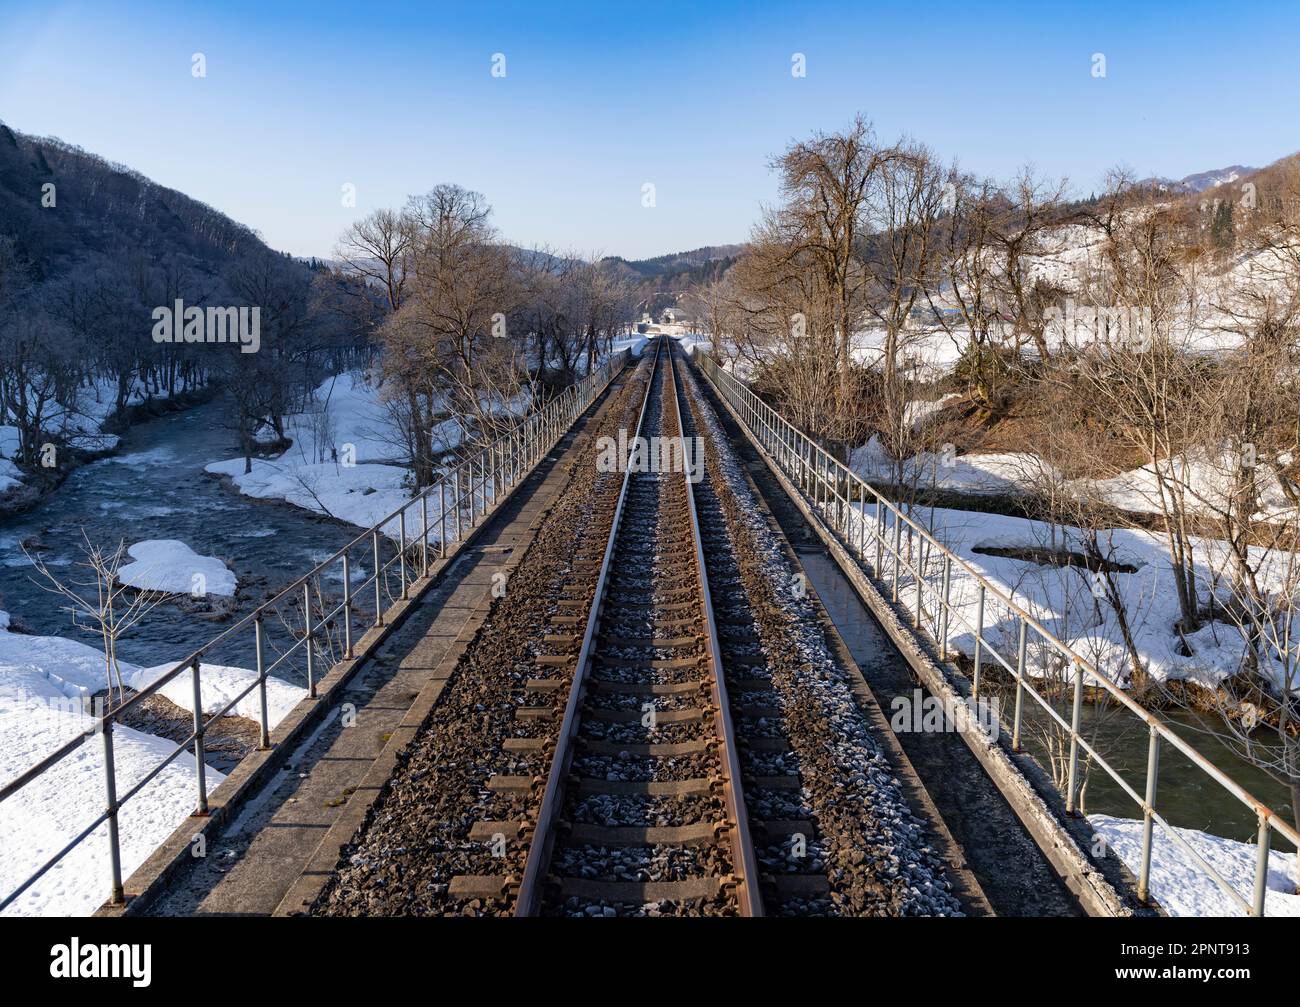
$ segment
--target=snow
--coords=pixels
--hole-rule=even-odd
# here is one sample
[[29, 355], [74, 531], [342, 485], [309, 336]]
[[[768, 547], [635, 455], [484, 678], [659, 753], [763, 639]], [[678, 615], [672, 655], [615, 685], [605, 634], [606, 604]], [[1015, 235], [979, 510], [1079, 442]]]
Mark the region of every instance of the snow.
[[[249, 473], [242, 457], [212, 462], [205, 471], [230, 478], [241, 493], [255, 498], [278, 500], [364, 528], [370, 528], [414, 499], [406, 464], [406, 452], [393, 428], [390, 413], [375, 379], [363, 371], [332, 377], [316, 389], [309, 410], [286, 418], [286, 434], [295, 443], [275, 459], [253, 459]], [[464, 442], [468, 433], [465, 424], [451, 417], [433, 427], [434, 454], [452, 451]], [[526, 391], [508, 403], [483, 401], [483, 408], [498, 414], [525, 415], [532, 399]], [[437, 493], [428, 498], [429, 537], [436, 541], [441, 515]], [[407, 537], [418, 541], [420, 513], [407, 514]], [[396, 540], [400, 525], [395, 517], [380, 530]], [[450, 506], [447, 521], [453, 520]]]
[[949, 393], [934, 400], [913, 400], [908, 402], [904, 412], [905, 420], [915, 429], [920, 429], [931, 422], [949, 405], [962, 399], [961, 395], [957, 393]]
[[[986, 554], [988, 549], [1082, 550], [1078, 529], [1005, 515], [938, 508], [917, 509], [913, 518], [986, 580], [1032, 614], [1047, 630], [1121, 684], [1126, 684], [1129, 664], [1119, 627], [1108, 605], [1094, 594], [1095, 578], [1084, 568], [1045, 565], [1028, 560]], [[1111, 563], [1135, 567], [1134, 571], [1113, 574], [1125, 606], [1136, 649], [1149, 674], [1156, 680], [1186, 679], [1209, 685], [1236, 671], [1246, 648], [1237, 630], [1229, 624], [1209, 623], [1186, 638], [1194, 653], [1187, 657], [1174, 627], [1179, 617], [1177, 595], [1163, 537], [1141, 529], [1111, 528], [1099, 530], [1100, 548]], [[954, 563], [951, 584], [951, 644], [972, 657], [978, 608], [977, 581], [962, 567]], [[1017, 621], [1010, 609], [989, 592], [985, 612], [985, 641], [1006, 659], [1014, 660]], [[1203, 590], [1226, 561], [1226, 544], [1210, 539], [1193, 539]], [[1030, 672], [1040, 675], [1047, 653], [1030, 633]], [[941, 562], [934, 556], [926, 569], [927, 582], [937, 590], [941, 583]], [[874, 504], [856, 508], [866, 514], [868, 543], [876, 521]], [[1260, 577], [1267, 588], [1274, 570], [1262, 562]], [[910, 601], [913, 592], [903, 589], [901, 596]], [[904, 584], [912, 576], [903, 570]]]
[[[276, 459], [254, 459], [247, 474], [242, 456], [206, 465], [206, 472], [229, 477], [242, 494], [259, 499], [275, 499], [361, 527], [373, 526], [413, 498], [404, 462], [405, 451], [391, 428], [391, 420], [378, 386], [362, 371], [328, 379], [315, 390], [310, 410], [286, 418], [286, 433], [295, 443]], [[464, 440], [465, 429], [455, 420], [447, 420], [434, 429], [436, 451], [452, 450]], [[431, 526], [439, 521], [436, 500], [430, 514]], [[396, 534], [396, 521], [384, 531]]]
[[[91, 736], [79, 749], [0, 804], [0, 891], [7, 895], [97, 816], [104, 806], [104, 764], [101, 738]], [[193, 812], [195, 801], [195, 763], [189, 752], [183, 752], [120, 809], [119, 820], [122, 877], [128, 877]], [[102, 824], [5, 910], [4, 915], [91, 915], [109, 896], [109, 849], [106, 825]], [[7, 781], [73, 735], [93, 730], [94, 718], [71, 709], [55, 709], [38, 691], [22, 706], [9, 701], [14, 682], [10, 667], [0, 667], [0, 679], [5, 682], [0, 703], [0, 771]], [[117, 793], [124, 793], [176, 748], [172, 742], [118, 725], [113, 732]], [[209, 767], [207, 774], [210, 789], [224, 780], [224, 775]]]
[[[336, 518], [363, 528], [372, 526], [412, 498], [405, 470], [393, 465], [357, 463], [354, 467], [333, 463], [306, 463], [287, 460], [283, 457], [276, 460], [253, 459], [252, 472], [244, 473], [244, 460], [240, 458], [208, 464], [205, 471], [230, 477], [240, 492], [253, 498], [282, 500], [299, 507]], [[431, 515], [431, 521], [437, 522], [437, 513]]]
[[20, 435], [17, 427], [10, 425], [0, 425], [0, 495], [23, 485], [22, 472], [11, 459], [17, 454], [20, 446]]
[[[1097, 497], [1132, 513], [1163, 514], [1161, 482], [1157, 475], [1163, 476], [1166, 487], [1185, 487], [1188, 511], [1203, 516], [1223, 515], [1231, 512], [1235, 505], [1232, 498], [1234, 477], [1246, 459], [1226, 445], [1211, 449], [1203, 446], [1172, 459], [1144, 466], [1092, 484], [1087, 488]], [[1255, 517], [1261, 520], [1294, 516], [1294, 507], [1283, 493], [1275, 469], [1261, 462], [1254, 466], [1260, 507]]]
[[18, 452], [20, 444], [20, 434], [18, 428], [12, 425], [0, 425], [0, 456], [11, 458]]
[[627, 349], [632, 357], [640, 357], [650, 338], [639, 333], [627, 336], [614, 339], [611, 347], [614, 354]]
[[[1167, 320], [1169, 339], [1191, 353], [1218, 354], [1240, 345], [1241, 337], [1235, 330], [1240, 321], [1229, 312], [1235, 295], [1251, 293], [1287, 296], [1279, 278], [1285, 274], [1283, 259], [1296, 250], [1265, 249], [1241, 253], [1224, 266], [1202, 270], [1198, 278], [1203, 292], [1194, 308], [1186, 306]], [[1027, 283], [1039, 282], [1062, 291], [1061, 317], [1047, 328], [1044, 339], [1049, 349], [1095, 342], [1098, 327], [1087, 302], [1088, 274], [1102, 268], [1106, 241], [1096, 228], [1073, 224], [1049, 229], [1033, 237], [1023, 261]], [[943, 283], [932, 299], [939, 316], [919, 307], [900, 333], [900, 361], [920, 379], [936, 379], [948, 373], [960, 358], [969, 340], [951, 283]], [[860, 363], [871, 367], [879, 364], [886, 341], [885, 329], [866, 323], [852, 334], [852, 356]], [[940, 323], [940, 317], [953, 330], [950, 335]]]
[[6, 492], [11, 489], [22, 484], [21, 471], [9, 458], [0, 458], [0, 493]]
[[[908, 459], [900, 466], [903, 480], [921, 487], [985, 495], [1011, 496], [1024, 494], [1038, 482], [1040, 474], [1055, 481], [1055, 475], [1049, 466], [1035, 455], [1023, 452], [957, 454], [953, 451], [941, 452], [923, 452]], [[853, 471], [869, 481], [894, 479], [897, 472], [876, 436], [867, 443], [851, 452], [850, 465]]]
[[[1245, 915], [1240, 907], [1213, 879], [1196, 860], [1186, 853], [1157, 823], [1153, 831], [1150, 893], [1171, 916], [1213, 917]], [[1191, 829], [1180, 828], [1173, 830], [1200, 854], [1249, 905], [1253, 897], [1257, 849], [1254, 843], [1239, 842]], [[1300, 895], [1296, 894], [1297, 855], [1272, 849], [1269, 858], [1265, 916], [1300, 916]], [[1089, 815], [1089, 822], [1104, 839], [1108, 850], [1119, 856], [1134, 876], [1140, 872], [1143, 823], [1139, 820], [1120, 819], [1104, 815]]]
[[164, 592], [170, 594], [192, 594], [199, 597], [210, 595], [229, 597], [234, 595], [237, 585], [236, 577], [219, 558], [198, 555], [186, 544], [177, 540], [146, 540], [131, 545], [127, 551], [134, 561], [120, 567], [118, 574], [120, 583], [143, 590]]
[[[103, 652], [75, 640], [9, 633], [7, 613], [0, 613], [0, 781], [10, 781], [70, 739], [94, 729], [96, 721], [84, 710], [87, 699], [107, 684]], [[93, 736], [73, 753], [0, 804], [0, 895], [6, 895], [92, 821], [103, 807], [104, 777], [102, 740]], [[192, 755], [184, 751], [120, 810], [120, 830], [123, 877], [129, 876], [193, 811], [195, 767]], [[106, 827], [102, 825], [5, 911], [5, 915], [89, 915], [108, 897], [108, 844]], [[173, 742], [119, 725], [113, 731], [117, 790], [122, 795], [176, 748]], [[255, 671], [205, 664], [201, 666], [203, 706], [211, 714], [255, 679]], [[269, 722], [273, 727], [306, 692], [272, 676], [267, 683]], [[142, 668], [120, 661], [124, 681], [133, 688], [143, 688], [173, 666]], [[192, 683], [187, 673], [161, 689], [161, 694], [185, 710], [192, 710]], [[235, 707], [240, 715], [257, 718], [257, 690]], [[225, 778], [209, 766], [207, 774], [209, 792]]]
[[[946, 450], [919, 452], [898, 465], [885, 451], [877, 435], [850, 452], [850, 468], [868, 481], [900, 478], [921, 488], [961, 492], [976, 496], [1021, 496], [1037, 494], [1047, 487], [1135, 514], [1163, 515], [1162, 498], [1178, 488], [1184, 489], [1188, 513], [1210, 518], [1221, 517], [1234, 511], [1235, 476], [1243, 465], [1253, 465], [1259, 504], [1256, 520], [1283, 520], [1295, 517], [1295, 507], [1283, 491], [1275, 468], [1262, 460], [1248, 459], [1230, 445], [1201, 446], [1171, 459], [1141, 466], [1103, 479], [1068, 479], [1040, 456], [1028, 451], [958, 453], [948, 444]], [[915, 427], [936, 416], [947, 397], [934, 403], [913, 400], [907, 407]]]
[[[200, 662], [201, 695], [204, 713], [210, 715], [222, 710], [231, 699], [248, 689], [256, 679], [256, 670]], [[268, 675], [267, 691], [268, 725], [273, 729], [307, 693], [305, 689]], [[192, 674], [183, 672], [159, 689], [159, 694], [179, 706], [192, 712]], [[144, 689], [173, 668], [174, 664], [165, 664], [147, 668], [137, 669], [124, 677], [127, 685], [136, 690]], [[260, 702], [258, 690], [253, 689], [227, 712], [260, 723]]]

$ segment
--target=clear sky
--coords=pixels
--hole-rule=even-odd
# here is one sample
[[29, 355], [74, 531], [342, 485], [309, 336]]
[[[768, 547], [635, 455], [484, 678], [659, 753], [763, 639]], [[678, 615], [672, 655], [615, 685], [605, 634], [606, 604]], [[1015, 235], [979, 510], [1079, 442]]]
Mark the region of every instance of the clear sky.
[[[830, 2], [564, 3], [554, 0], [456, 3], [308, 2], [133, 3], [0, 0], [0, 119], [23, 132], [58, 136], [202, 200], [261, 232], [270, 245], [302, 255], [328, 255], [350, 219], [445, 181], [485, 193], [504, 237], [518, 243], [638, 257], [745, 239], [761, 204], [776, 195], [767, 159], [794, 138], [844, 125], [861, 110], [887, 139], [905, 131], [970, 170], [1004, 177], [1026, 162], [1051, 175], [1066, 175], [1083, 195], [1097, 187], [1106, 169], [1122, 161], [1141, 174], [1181, 175], [1234, 163], [1262, 165], [1300, 148], [1300, 1], [1218, 2]], [[341, 206], [344, 183], [356, 186], [356, 208]], [[806, 77], [790, 74], [795, 52], [806, 57]], [[1106, 55], [1106, 77], [1093, 76], [1094, 52]], [[192, 54], [206, 58], [206, 77], [192, 75]], [[655, 185], [655, 207], [642, 206], [643, 184]], [[497, 52], [505, 56], [505, 77], [490, 73]]]

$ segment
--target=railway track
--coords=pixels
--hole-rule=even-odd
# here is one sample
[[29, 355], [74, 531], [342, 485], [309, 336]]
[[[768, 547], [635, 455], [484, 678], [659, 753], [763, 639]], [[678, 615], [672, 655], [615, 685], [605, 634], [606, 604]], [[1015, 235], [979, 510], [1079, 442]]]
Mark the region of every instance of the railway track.
[[[959, 911], [923, 825], [912, 813], [807, 600], [791, 590], [795, 578], [778, 538], [756, 508], [713, 414], [668, 339], [657, 341], [573, 465], [570, 481], [451, 680], [450, 687], [341, 859], [336, 876], [311, 911], [323, 915], [396, 914], [621, 916], [772, 915], [916, 915]], [[599, 464], [602, 437], [619, 442], [621, 472]]]
[[[599, 551], [590, 539], [573, 564], [574, 580], [563, 588], [545, 641], [560, 652], [538, 654], [539, 677], [528, 684], [534, 694], [558, 690], [562, 680], [539, 672], [570, 660], [564, 649], [578, 649], [542, 795], [514, 905], [514, 914], [602, 915], [652, 903], [703, 914], [761, 916], [757, 863], [741, 786], [740, 759], [724, 678], [698, 518], [682, 434], [681, 403], [672, 354], [659, 342], [609, 534]], [[507, 879], [459, 878], [452, 881], [452, 891], [506, 888]], [[484, 838], [508, 834], [514, 823], [479, 822], [471, 834]], [[551, 708], [523, 706], [518, 713], [525, 720]], [[496, 780], [504, 788], [524, 781]]]

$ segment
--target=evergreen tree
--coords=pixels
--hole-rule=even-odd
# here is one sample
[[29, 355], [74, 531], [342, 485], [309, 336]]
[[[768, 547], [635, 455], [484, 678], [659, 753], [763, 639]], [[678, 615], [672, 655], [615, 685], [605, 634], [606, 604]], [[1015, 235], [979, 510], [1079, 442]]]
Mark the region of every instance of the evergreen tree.
[[1222, 252], [1230, 252], [1235, 245], [1235, 231], [1231, 201], [1225, 200], [1218, 205], [1211, 228], [1211, 240], [1214, 248]]

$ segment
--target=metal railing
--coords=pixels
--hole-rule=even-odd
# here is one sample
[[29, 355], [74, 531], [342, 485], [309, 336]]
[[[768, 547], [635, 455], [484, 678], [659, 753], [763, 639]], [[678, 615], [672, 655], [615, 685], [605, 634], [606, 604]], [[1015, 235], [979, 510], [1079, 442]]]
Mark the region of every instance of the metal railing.
[[[1300, 836], [1293, 827], [1202, 755], [1160, 718], [1133, 699], [1097, 667], [1060, 640], [1021, 605], [940, 542], [934, 535], [760, 399], [745, 383], [717, 365], [710, 355], [697, 347], [695, 357], [703, 373], [732, 410], [750, 438], [805, 496], [846, 548], [895, 603], [909, 609], [913, 629], [930, 637], [947, 663], [959, 625], [972, 634], [973, 668], [970, 678], [972, 697], [978, 699], [987, 660], [996, 661], [1015, 681], [1011, 748], [1020, 752], [1026, 696], [1035, 701], [1069, 740], [1068, 781], [1063, 792], [1067, 813], [1076, 814], [1080, 787], [1079, 758], [1083, 752], [1141, 809], [1143, 823], [1138, 886], [1139, 900], [1149, 901], [1154, 824], [1242, 910], [1252, 916], [1264, 916], [1269, 856], [1274, 831], [1300, 850]], [[1257, 820], [1257, 850], [1252, 897], [1248, 900], [1157, 811], [1159, 766], [1164, 743], [1172, 747], [1251, 812]], [[1146, 771], [1141, 794], [1079, 731], [1085, 678], [1145, 724], [1149, 738]], [[1043, 674], [1068, 675], [1073, 687], [1069, 721], [1061, 716], [1035, 685], [1031, 669], [1034, 660]], [[1015, 654], [1003, 655], [985, 634], [992, 614], [995, 625], [1015, 626]], [[961, 587], [975, 597], [954, 597], [954, 571], [963, 575]], [[973, 603], [975, 618], [968, 620], [961, 601]]]
[[[309, 699], [316, 699], [318, 682], [340, 662], [354, 658], [354, 628], [381, 627], [390, 607], [408, 599], [411, 586], [429, 574], [432, 559], [445, 557], [494, 511], [501, 498], [527, 476], [625, 366], [629, 355], [625, 350], [542, 406], [516, 422], [498, 438], [466, 455], [430, 485], [118, 706], [95, 718], [93, 727], [67, 741], [0, 789], [0, 804], [71, 756], [97, 734], [102, 738], [105, 809], [0, 902], [1, 912], [102, 826], [107, 825], [110, 860], [110, 903], [124, 902], [119, 812], [183, 752], [192, 751], [195, 761], [196, 816], [209, 813], [205, 737], [214, 724], [256, 690], [261, 749], [270, 748], [267, 679], [274, 674], [304, 681]], [[192, 683], [193, 729], [170, 753], [119, 795], [114, 756], [114, 725], [188, 670]], [[255, 662], [256, 673], [249, 685], [205, 719], [202, 697], [203, 665], [227, 663], [232, 652], [248, 654]]]

